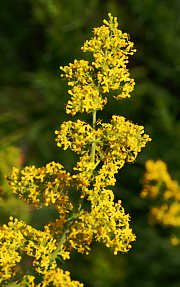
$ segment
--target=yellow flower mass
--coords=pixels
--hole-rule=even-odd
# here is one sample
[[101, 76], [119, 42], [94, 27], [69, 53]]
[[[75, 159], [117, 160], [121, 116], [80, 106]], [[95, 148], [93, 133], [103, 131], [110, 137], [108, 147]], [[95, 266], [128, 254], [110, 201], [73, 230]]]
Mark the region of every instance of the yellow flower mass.
[[164, 225], [169, 226], [180, 227], [180, 187], [177, 181], [173, 180], [169, 174], [166, 165], [163, 161], [159, 160], [155, 161], [150, 160], [146, 162], [146, 171], [143, 182], [144, 187], [141, 193], [142, 198], [149, 197], [154, 199], [158, 199], [159, 204], [151, 209], [151, 214], [154, 219], [158, 222]]
[[[112, 17], [109, 13], [109, 21], [104, 20], [104, 25], [94, 29], [94, 36], [91, 40], [87, 40], [82, 47], [83, 52], [87, 52], [91, 53], [93, 57], [93, 61], [91, 62], [83, 60], [76, 60], [68, 66], [59, 68], [64, 72], [61, 77], [65, 77], [68, 81], [68, 85], [72, 88], [67, 92], [71, 95], [71, 99], [68, 102], [66, 108], [66, 112], [74, 115], [78, 112], [84, 113], [85, 112], [89, 113], [95, 110], [102, 110], [107, 101], [106, 94], [112, 91], [116, 91], [118, 93], [114, 97], [118, 99], [129, 97], [134, 88], [135, 82], [130, 76], [127, 66], [129, 55], [133, 55], [136, 50], [133, 48], [134, 44], [130, 41], [127, 33], [122, 33], [122, 31], [118, 29], [117, 17]], [[105, 97], [103, 98], [104, 93]]]
[[[10, 218], [9, 223], [1, 228], [0, 239], [1, 243], [0, 254], [0, 283], [6, 286], [12, 282], [16, 282], [16, 286], [40, 286], [82, 287], [81, 283], [71, 280], [69, 272], [61, 270], [62, 264], [57, 262], [58, 256], [63, 260], [70, 258], [72, 250], [88, 254], [93, 240], [103, 243], [115, 253], [126, 252], [130, 249], [135, 236], [129, 224], [130, 217], [125, 211], [120, 200], [116, 203], [111, 187], [115, 185], [116, 181], [115, 175], [125, 164], [134, 162], [142, 149], [150, 139], [144, 132], [143, 126], [139, 126], [119, 115], [114, 115], [108, 124], [96, 119], [97, 111], [101, 111], [108, 102], [108, 95], [110, 91], [117, 100], [129, 97], [134, 88], [134, 81], [131, 77], [127, 67], [129, 55], [133, 54], [135, 50], [127, 34], [118, 29], [117, 18], [109, 14], [109, 21], [105, 20], [102, 26], [93, 30], [94, 35], [92, 39], [86, 41], [82, 47], [82, 52], [88, 52], [92, 54], [92, 61], [82, 60], [77, 60], [65, 67], [61, 67], [62, 75], [68, 81], [70, 98], [66, 106], [66, 113], [73, 115], [80, 113], [87, 113], [92, 115], [92, 125], [83, 120], [69, 121], [63, 122], [56, 132], [56, 141], [58, 146], [66, 149], [70, 149], [77, 154], [79, 158], [70, 175], [61, 164], [54, 162], [49, 163], [44, 167], [38, 168], [31, 166], [20, 169], [14, 168], [12, 172], [7, 179], [12, 190], [24, 201], [38, 208], [49, 206], [54, 206], [58, 212], [58, 217], [55, 221], [45, 225], [43, 230], [38, 230], [17, 219]], [[17, 264], [21, 264], [22, 252], [32, 258], [31, 268], [27, 274], [23, 274], [21, 280], [15, 278]], [[36, 277], [41, 276], [41, 283], [36, 283]]]

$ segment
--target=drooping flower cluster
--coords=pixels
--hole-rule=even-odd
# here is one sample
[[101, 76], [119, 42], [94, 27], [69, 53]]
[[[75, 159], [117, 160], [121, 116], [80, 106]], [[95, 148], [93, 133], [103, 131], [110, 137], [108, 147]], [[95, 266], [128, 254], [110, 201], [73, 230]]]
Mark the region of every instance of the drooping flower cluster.
[[[96, 122], [96, 112], [102, 110], [107, 101], [106, 94], [111, 91], [117, 93], [113, 96], [117, 99], [128, 97], [134, 86], [134, 81], [131, 77], [127, 68], [128, 56], [134, 54], [133, 43], [129, 41], [129, 36], [118, 29], [117, 19], [109, 14], [109, 21], [104, 20], [104, 25], [94, 30], [94, 37], [83, 45], [82, 51], [92, 53], [93, 61], [77, 60], [65, 67], [61, 67], [64, 76], [68, 81], [70, 88], [69, 93], [71, 97], [66, 106], [66, 113], [73, 115], [84, 112], [92, 114], [92, 125], [81, 120], [64, 122], [56, 132], [57, 145], [66, 149], [70, 149], [79, 155], [79, 159], [73, 169], [72, 174], [66, 172], [61, 164], [52, 162], [41, 168], [36, 168], [35, 166], [27, 167], [21, 170], [14, 168], [11, 174], [7, 178], [12, 189], [23, 200], [39, 208], [51, 205], [55, 207], [59, 215], [57, 219], [45, 226], [43, 231], [37, 230], [16, 219], [2, 227], [2, 258], [7, 247], [12, 242], [12, 250], [9, 255], [8, 263], [1, 260], [2, 270], [1, 274], [2, 280], [9, 280], [14, 277], [13, 268], [21, 259], [20, 249], [33, 259], [33, 270], [42, 275], [42, 283], [35, 286], [49, 286], [76, 287], [83, 286], [79, 282], [70, 280], [70, 273], [62, 271], [56, 261], [59, 256], [64, 260], [70, 257], [70, 253], [74, 249], [82, 253], [89, 253], [92, 241], [96, 240], [103, 243], [115, 253], [126, 252], [130, 249], [135, 237], [129, 225], [130, 216], [124, 212], [121, 201], [115, 202], [113, 191], [109, 188], [115, 185], [116, 181], [115, 174], [123, 167], [126, 162], [134, 162], [138, 154], [150, 139], [148, 135], [144, 134], [144, 128], [133, 123], [120, 116], [113, 116], [110, 123]], [[34, 273], [24, 275], [20, 286], [34, 286], [36, 279]], [[15, 242], [15, 231], [20, 235]], [[17, 259], [13, 260], [15, 254]]]

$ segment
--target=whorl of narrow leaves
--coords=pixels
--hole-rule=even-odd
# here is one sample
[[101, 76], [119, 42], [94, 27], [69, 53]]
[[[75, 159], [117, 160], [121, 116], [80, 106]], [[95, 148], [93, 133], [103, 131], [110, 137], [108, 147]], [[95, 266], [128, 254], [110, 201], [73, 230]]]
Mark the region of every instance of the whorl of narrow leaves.
[[[128, 252], [135, 237], [129, 225], [129, 215], [125, 213], [121, 200], [114, 202], [114, 195], [110, 187], [115, 185], [116, 181], [115, 174], [123, 167], [126, 162], [134, 162], [138, 154], [150, 139], [148, 135], [144, 134], [144, 128], [132, 123], [121, 116], [114, 115], [109, 123], [105, 123], [96, 120], [96, 112], [102, 110], [108, 101], [107, 93], [114, 92], [114, 98], [118, 100], [128, 97], [134, 88], [134, 81], [130, 76], [129, 70], [127, 69], [128, 57], [134, 53], [133, 43], [129, 41], [129, 36], [118, 29], [117, 19], [109, 14], [109, 21], [104, 20], [104, 25], [94, 29], [94, 37], [83, 44], [82, 51], [92, 53], [93, 61], [76, 60], [71, 64], [60, 68], [63, 72], [62, 76], [67, 79], [70, 88], [68, 92], [71, 97], [66, 106], [66, 113], [73, 115], [80, 113], [92, 113], [92, 125], [81, 120], [64, 122], [56, 132], [56, 139], [58, 147], [69, 148], [80, 156], [71, 174], [66, 172], [61, 164], [52, 162], [41, 168], [27, 167], [21, 170], [15, 168], [7, 178], [12, 189], [23, 200], [39, 208], [45, 206], [54, 205], [59, 214], [59, 218], [45, 226], [43, 231], [37, 230], [16, 219], [11, 218], [9, 223], [1, 227], [0, 256], [0, 282], [12, 282], [15, 275], [14, 266], [21, 261], [21, 255], [23, 251], [33, 259], [32, 269], [22, 277], [22, 281], [16, 281], [17, 285], [24, 284], [31, 286], [45, 286], [78, 287], [83, 286], [79, 282], [71, 280], [68, 272], [64, 272], [57, 263], [56, 258], [60, 257], [64, 260], [70, 257], [70, 253], [74, 249], [79, 252], [88, 254], [93, 240], [101, 241], [115, 253], [122, 252]], [[36, 274], [41, 274], [42, 282], [35, 285], [36, 279]], [[11, 244], [7, 258], [5, 252]]]

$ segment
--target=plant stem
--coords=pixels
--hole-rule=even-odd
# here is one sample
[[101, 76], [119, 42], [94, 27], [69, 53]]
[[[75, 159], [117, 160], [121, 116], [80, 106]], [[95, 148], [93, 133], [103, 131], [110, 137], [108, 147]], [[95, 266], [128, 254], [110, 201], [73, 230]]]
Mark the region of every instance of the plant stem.
[[[91, 148], [91, 162], [94, 162], [95, 160], [95, 152], [96, 146], [95, 137], [95, 133], [94, 135]], [[94, 110], [93, 113], [93, 124], [92, 124], [94, 131], [96, 127], [96, 110]]]
[[57, 256], [62, 247], [63, 244], [65, 243], [67, 234], [70, 232], [70, 228], [73, 223], [75, 219], [74, 219], [70, 221], [67, 226], [59, 241], [57, 246], [55, 250], [51, 255], [51, 260], [53, 261]]
[[[67, 234], [70, 232], [70, 228], [72, 224], [73, 224], [75, 219], [74, 219], [70, 221], [69, 222], [64, 232], [61, 237], [55, 250], [51, 255], [51, 260], [54, 260], [57, 256], [61, 249], [63, 244], [65, 243]], [[95, 160], [95, 150], [96, 148], [95, 135], [94, 133], [93, 142], [92, 140], [91, 155], [91, 161], [94, 162]], [[96, 110], [94, 110], [93, 113], [93, 124], [92, 122], [93, 129], [95, 132], [96, 124]], [[80, 207], [81, 209], [81, 206]]]
[[[51, 255], [51, 260], [54, 260], [57, 256], [61, 249], [63, 244], [65, 243], [67, 235], [70, 231], [71, 226], [74, 222], [75, 219], [74, 219], [70, 221], [69, 222], [64, 232], [61, 237], [55, 250]], [[91, 148], [91, 161], [94, 162], [95, 160], [95, 152], [96, 146], [95, 137], [95, 133], [94, 135]], [[92, 127], [93, 125], [93, 130], [95, 130], [96, 126], [96, 110], [94, 110], [93, 113], [93, 120]], [[80, 204], [80, 208], [81, 210], [81, 206]]]

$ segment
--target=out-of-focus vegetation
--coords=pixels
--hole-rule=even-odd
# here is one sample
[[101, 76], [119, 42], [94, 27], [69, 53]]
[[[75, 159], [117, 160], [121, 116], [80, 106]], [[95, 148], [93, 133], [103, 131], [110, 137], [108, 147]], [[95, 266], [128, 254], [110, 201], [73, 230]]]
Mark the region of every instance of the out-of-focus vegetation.
[[10, 215], [11, 216], [17, 217], [19, 218], [28, 221], [30, 217], [30, 211], [28, 205], [14, 195], [9, 187], [5, 178], [7, 174], [11, 172], [13, 167], [17, 167], [20, 168], [23, 160], [23, 156], [22, 156], [20, 151], [18, 148], [11, 146], [7, 147], [1, 147], [0, 152], [0, 223], [2, 224], [7, 222]]
[[[109, 118], [113, 114], [120, 114], [135, 122], [143, 124], [153, 140], [143, 152], [135, 164], [124, 168], [118, 175], [119, 186], [116, 192], [117, 199], [121, 198], [132, 219], [131, 223], [137, 235], [137, 240], [129, 254], [115, 256], [101, 246], [97, 245], [88, 257], [74, 254], [73, 259], [67, 266], [71, 269], [72, 277], [84, 283], [88, 286], [103, 287], [131, 286], [136, 287], [180, 287], [179, 267], [180, 263], [180, 251], [178, 246], [172, 246], [169, 240], [171, 228], [154, 225], [150, 225], [148, 221], [148, 201], [139, 197], [142, 187], [140, 183], [144, 170], [143, 164], [148, 158], [156, 159], [160, 158], [166, 162], [173, 178], [180, 181], [180, 159], [179, 152], [180, 132], [179, 109], [180, 35], [180, 2], [176, 0], [147, 0], [107, 1], [93, 0], [85, 1], [49, 0], [45, 1], [41, 0], [2, 0], [0, 12], [0, 62], [1, 68], [0, 81], [1, 85], [0, 96], [0, 147], [12, 145], [16, 146], [20, 149], [23, 156], [23, 164], [35, 164], [39, 166], [53, 160], [63, 163], [68, 170], [74, 160], [72, 153], [60, 151], [54, 142], [54, 131], [66, 117], [64, 107], [67, 100], [67, 86], [59, 77], [59, 66], [67, 64], [75, 58], [80, 59], [82, 55], [80, 49], [84, 40], [90, 38], [92, 28], [100, 25], [109, 12], [118, 17], [120, 29], [129, 33], [138, 51], [129, 64], [132, 74], [136, 82], [136, 86], [131, 99], [120, 102], [113, 100], [106, 110], [105, 118]], [[36, 213], [32, 219], [36, 226], [49, 220], [49, 216], [53, 216], [50, 210]], [[0, 217], [4, 216], [4, 209], [0, 208]], [[1, 153], [0, 162], [4, 164], [5, 160]]]

